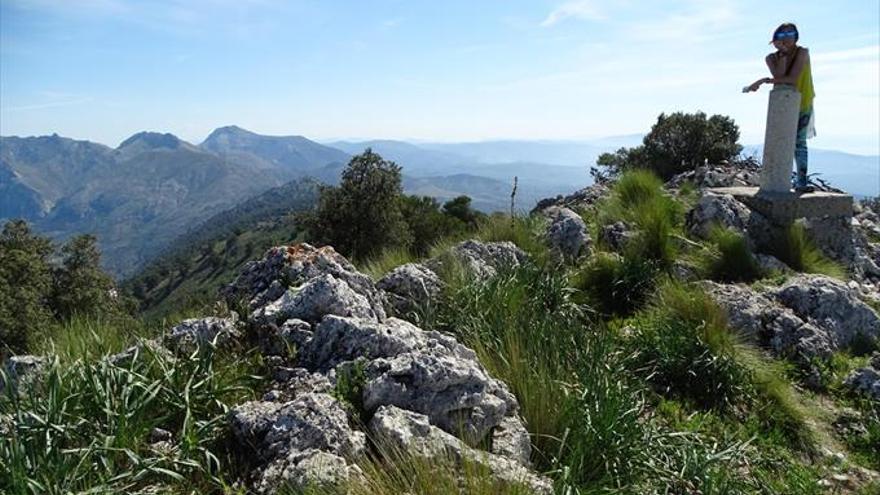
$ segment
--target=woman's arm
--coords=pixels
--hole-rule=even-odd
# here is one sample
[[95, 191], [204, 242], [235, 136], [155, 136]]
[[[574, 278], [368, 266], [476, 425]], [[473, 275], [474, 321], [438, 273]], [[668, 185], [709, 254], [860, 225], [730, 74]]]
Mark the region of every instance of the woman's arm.
[[775, 68], [771, 66], [770, 57], [775, 54], [768, 55], [767, 60], [768, 65], [771, 69], [772, 78], [768, 82], [775, 84], [796, 84], [801, 72], [809, 59], [809, 54], [806, 48], [797, 49], [792, 67], [787, 76], [785, 73], [787, 58], [777, 56], [776, 59], [782, 59], [782, 63], [778, 62], [774, 62]]

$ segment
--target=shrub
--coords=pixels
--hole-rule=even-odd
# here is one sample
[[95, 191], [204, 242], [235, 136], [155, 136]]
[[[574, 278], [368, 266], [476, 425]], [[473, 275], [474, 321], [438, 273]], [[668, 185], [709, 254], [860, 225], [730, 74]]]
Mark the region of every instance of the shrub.
[[743, 149], [737, 142], [739, 138], [739, 128], [730, 117], [715, 115], [707, 119], [705, 113], [699, 112], [692, 114], [677, 112], [669, 115], [661, 114], [649, 133], [645, 137], [641, 146], [629, 149], [623, 148], [612, 154], [608, 153], [600, 155], [597, 164], [607, 169], [612, 175], [635, 168], [643, 168], [652, 170], [664, 180], [684, 171], [692, 170], [706, 161], [716, 163], [734, 159]]

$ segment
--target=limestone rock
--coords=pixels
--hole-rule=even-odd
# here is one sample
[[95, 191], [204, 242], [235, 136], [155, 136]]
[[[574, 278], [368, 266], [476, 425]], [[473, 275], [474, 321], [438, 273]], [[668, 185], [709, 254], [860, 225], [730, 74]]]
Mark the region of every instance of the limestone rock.
[[791, 310], [783, 306], [772, 299], [754, 291], [745, 286], [732, 284], [722, 284], [706, 281], [701, 283], [708, 293], [727, 313], [730, 326], [747, 339], [769, 348], [778, 355], [791, 357], [807, 361], [812, 357], [828, 357], [837, 346], [828, 331], [802, 319]]
[[606, 244], [610, 249], [616, 252], [622, 252], [631, 240], [637, 236], [637, 232], [625, 223], [621, 221], [620, 221], [601, 227], [599, 234], [600, 240]]
[[844, 384], [855, 391], [866, 395], [876, 401], [880, 402], [880, 370], [872, 366], [855, 369], [845, 380]]
[[317, 248], [305, 243], [295, 245], [275, 247], [269, 250], [263, 259], [249, 262], [233, 283], [225, 287], [221, 292], [230, 304], [244, 298], [252, 311], [276, 301], [291, 287], [299, 287], [311, 280], [326, 275], [331, 275], [335, 279], [343, 282], [354, 292], [366, 298], [370, 307], [379, 319], [384, 319], [384, 300], [382, 291], [377, 290], [369, 277], [357, 271], [351, 263], [329, 246]]
[[14, 391], [20, 386], [33, 380], [40, 376], [45, 368], [49, 363], [49, 358], [43, 356], [27, 355], [10, 356], [6, 361], [4, 367], [5, 374], [8, 384], [4, 380], [2, 375], [0, 375], [0, 393], [4, 392], [7, 385], [11, 386]]
[[[473, 240], [467, 240], [451, 248], [451, 254], [457, 259], [479, 280], [484, 280], [495, 276], [499, 270], [506, 268], [514, 268], [524, 263], [528, 258], [527, 254], [510, 241], [484, 243]], [[442, 262], [436, 258], [426, 262], [427, 267], [433, 271], [438, 272]]]
[[344, 409], [332, 396], [320, 393], [305, 393], [286, 403], [248, 402], [233, 409], [230, 416], [231, 428], [235, 438], [242, 447], [254, 448], [258, 459], [262, 460], [264, 465], [259, 470], [255, 487], [260, 493], [272, 493], [286, 482], [300, 489], [313, 483], [342, 482], [357, 468], [348, 462], [360, 457], [365, 453], [366, 439], [364, 434], [351, 429]]
[[370, 431], [379, 445], [392, 451], [407, 452], [412, 455], [448, 462], [460, 466], [465, 462], [474, 463], [485, 469], [500, 483], [511, 486], [526, 485], [533, 493], [546, 494], [552, 493], [552, 482], [548, 479], [534, 474], [517, 462], [500, 456], [475, 450], [469, 447], [457, 438], [432, 425], [427, 416], [392, 406], [379, 408], [369, 424]]
[[783, 305], [791, 309], [798, 317], [825, 329], [833, 340], [835, 349], [849, 345], [859, 334], [874, 339], [880, 337], [880, 317], [866, 304], [860, 300], [858, 292], [853, 290], [843, 283], [835, 279], [819, 275], [801, 275], [790, 280], [778, 289], [772, 292], [772, 296]]
[[165, 346], [179, 354], [190, 354], [195, 351], [201, 346], [211, 344], [219, 347], [228, 344], [241, 337], [241, 333], [237, 329], [235, 323], [232, 319], [212, 317], [197, 319], [187, 319], [171, 329], [170, 333], [165, 338]]
[[728, 194], [719, 195], [719, 194], [708, 193], [703, 195], [694, 207], [687, 213], [686, 222], [686, 227], [691, 234], [704, 239], [708, 238], [714, 225], [718, 225], [732, 229], [743, 234], [747, 233], [751, 212], [747, 207]]
[[400, 354], [392, 358], [376, 359], [367, 366], [366, 373], [369, 378], [364, 388], [363, 400], [365, 409], [372, 411], [383, 405], [392, 405], [427, 415], [433, 424], [450, 433], [461, 436], [470, 444], [474, 445], [484, 440], [490, 432], [502, 422], [504, 418], [517, 412], [517, 401], [504, 384], [491, 378], [476, 360], [463, 359], [442, 346], [435, 346]]
[[254, 318], [260, 321], [272, 322], [292, 319], [300, 319], [313, 324], [319, 322], [324, 315], [353, 316], [378, 320], [380, 313], [384, 318], [384, 311], [377, 312], [367, 297], [356, 292], [346, 283], [330, 274], [323, 274], [307, 281], [301, 286], [288, 290], [278, 299], [254, 311]]
[[542, 211], [550, 220], [545, 233], [549, 246], [554, 252], [559, 253], [564, 260], [575, 260], [581, 256], [589, 253], [591, 242], [587, 226], [581, 216], [568, 208], [553, 206]]
[[311, 326], [308, 322], [292, 317], [279, 326], [274, 324], [261, 325], [257, 327], [257, 337], [260, 348], [264, 355], [275, 356], [286, 356], [291, 349], [299, 350], [305, 347], [311, 339], [313, 334]]
[[524, 466], [530, 466], [531, 446], [531, 440], [528, 432], [523, 423], [518, 417], [512, 416], [508, 416], [503, 419], [498, 427], [493, 431], [492, 446], [492, 453], [511, 459]]
[[756, 253], [754, 256], [757, 263], [760, 269], [763, 273], [779, 272], [784, 273], [791, 273], [794, 271], [780, 260], [774, 256], [768, 254]]
[[425, 306], [438, 299], [442, 290], [442, 282], [436, 273], [419, 263], [409, 263], [396, 268], [382, 277], [377, 283], [377, 287], [385, 291], [388, 295], [390, 303], [398, 315], [405, 315], [412, 311]]

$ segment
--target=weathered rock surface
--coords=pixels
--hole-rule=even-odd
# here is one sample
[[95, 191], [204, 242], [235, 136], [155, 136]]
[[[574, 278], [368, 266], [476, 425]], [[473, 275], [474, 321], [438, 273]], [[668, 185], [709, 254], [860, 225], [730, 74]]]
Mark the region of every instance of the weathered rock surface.
[[226, 318], [208, 317], [199, 319], [187, 319], [171, 329], [170, 333], [165, 338], [165, 346], [180, 354], [189, 354], [195, 351], [201, 346], [208, 345], [222, 346], [230, 343], [241, 337], [234, 320]]
[[112, 365], [123, 367], [128, 367], [137, 356], [142, 357], [146, 354], [157, 354], [166, 360], [173, 360], [174, 356], [162, 343], [160, 339], [143, 340], [119, 353], [111, 355], [106, 358]]
[[848, 346], [858, 337], [877, 338], [880, 334], [880, 317], [866, 304], [859, 299], [858, 292], [837, 280], [819, 275], [801, 275], [790, 280], [782, 286], [760, 293], [742, 285], [729, 285], [706, 282], [702, 283], [706, 290], [727, 313], [731, 326], [745, 336], [771, 348], [776, 354], [802, 357], [807, 361], [813, 357], [825, 357], [835, 350]]
[[746, 186], [758, 186], [760, 179], [760, 166], [754, 160], [742, 160], [732, 164], [711, 164], [698, 167], [691, 171], [684, 172], [675, 176], [666, 183], [666, 187], [677, 188], [688, 182], [701, 189], [708, 188]]
[[273, 356], [287, 356], [291, 350], [299, 350], [305, 347], [311, 339], [313, 334], [311, 325], [307, 322], [296, 318], [287, 319], [282, 325], [270, 324], [261, 325], [256, 328], [258, 343], [264, 355]]
[[231, 410], [230, 421], [233, 434], [241, 445], [254, 447], [263, 464], [255, 474], [254, 486], [260, 493], [272, 493], [285, 484], [300, 489], [325, 483], [336, 484], [344, 481], [359, 470], [354, 463], [349, 463], [345, 459], [359, 459], [366, 451], [366, 435], [351, 428], [345, 411], [335, 398], [325, 393], [305, 393], [286, 403], [260, 402], [248, 402]]
[[609, 187], [605, 184], [597, 182], [566, 196], [560, 195], [554, 198], [549, 198], [539, 201], [531, 213], [539, 212], [552, 206], [564, 207], [574, 210], [587, 210], [593, 207], [609, 193]]
[[834, 348], [834, 343], [827, 331], [802, 320], [794, 312], [771, 299], [742, 285], [722, 284], [707, 281], [701, 283], [707, 292], [727, 313], [730, 326], [747, 339], [770, 348], [777, 355], [792, 357], [806, 361], [810, 358], [828, 356]]
[[855, 369], [845, 380], [844, 384], [855, 391], [866, 395], [873, 400], [880, 402], [880, 369], [871, 366]]
[[563, 260], [573, 261], [584, 255], [588, 254], [592, 243], [589, 235], [587, 226], [582, 217], [570, 209], [563, 207], [552, 206], [542, 211], [544, 215], [548, 217], [549, 221], [545, 234], [548, 244], [552, 250], [560, 255]]
[[233, 283], [223, 289], [222, 293], [230, 303], [236, 303], [240, 297], [247, 300], [251, 311], [279, 300], [289, 288], [299, 287], [310, 280], [326, 275], [332, 275], [334, 279], [342, 281], [354, 292], [366, 298], [372, 310], [380, 320], [385, 318], [383, 292], [378, 290], [368, 276], [357, 271], [351, 263], [329, 246], [317, 248], [305, 243], [295, 245], [276, 247], [269, 250], [263, 259], [249, 262]]
[[637, 237], [637, 232], [625, 223], [620, 220], [611, 224], [600, 227], [599, 236], [600, 240], [608, 246], [613, 251], [618, 252], [622, 252], [626, 247], [630, 241]]
[[804, 320], [811, 322], [827, 331], [831, 337], [836, 348], [847, 346], [860, 334], [873, 339], [880, 337], [880, 317], [866, 304], [860, 300], [858, 293], [844, 283], [829, 277], [818, 275], [801, 275], [787, 281], [784, 285], [771, 293], [777, 300]]
[[0, 393], [4, 392], [7, 385], [14, 390], [23, 384], [38, 377], [49, 363], [49, 358], [43, 356], [27, 355], [10, 356], [6, 361], [4, 367], [4, 372], [8, 383], [4, 380], [2, 375], [0, 375]]
[[747, 233], [750, 221], [751, 212], [748, 207], [738, 201], [728, 194], [719, 194], [707, 193], [702, 196], [694, 207], [686, 215], [686, 227], [691, 234], [704, 239], [708, 238], [714, 225], [729, 228], [743, 234]]
[[270, 322], [284, 321], [290, 319], [300, 319], [313, 324], [319, 322], [324, 315], [330, 314], [342, 316], [351, 316], [378, 320], [380, 316], [384, 319], [384, 310], [377, 312], [367, 297], [356, 292], [344, 281], [336, 278], [330, 274], [323, 274], [305, 282], [298, 287], [289, 289], [278, 299], [260, 308], [254, 312], [254, 319]]
[[[385, 314], [380, 303], [387, 298], [384, 288], [410, 303], [437, 296], [441, 282], [428, 265], [404, 266], [385, 277], [378, 287], [334, 251], [303, 246], [271, 249], [263, 260], [249, 264], [244, 273], [227, 290], [228, 296], [244, 295], [248, 298], [250, 326], [273, 369], [274, 382], [262, 400], [236, 406], [229, 419], [236, 441], [253, 449], [257, 460], [252, 476], [254, 489], [270, 493], [284, 482], [298, 488], [310, 483], [335, 485], [360, 474], [356, 465], [366, 446], [363, 434], [350, 426], [346, 413], [368, 418], [383, 407], [394, 406], [422, 415], [431, 427], [449, 434], [462, 445], [492, 445], [494, 456], [527, 473], [530, 445], [528, 433], [518, 417], [518, 402], [503, 383], [492, 378], [478, 361], [475, 353], [446, 334], [423, 330], [409, 322]], [[454, 247], [451, 253], [479, 278], [493, 276], [498, 270], [525, 262], [527, 256], [511, 243], [481, 243], [468, 240]], [[343, 392], [362, 394], [351, 399], [357, 410], [344, 408], [332, 395], [342, 377], [352, 381]], [[296, 354], [285, 351], [295, 346]]]
[[402, 316], [406, 315], [410, 312], [426, 306], [439, 298], [442, 291], [442, 282], [435, 272], [420, 263], [409, 263], [398, 267], [385, 275], [376, 283], [377, 287], [385, 291], [389, 300], [397, 315]]
[[549, 479], [535, 475], [518, 463], [508, 458], [470, 448], [457, 438], [432, 425], [427, 416], [392, 406], [387, 406], [379, 409], [368, 424], [374, 439], [387, 449], [396, 450], [419, 456], [460, 465], [464, 462], [474, 463], [486, 469], [500, 483], [510, 486], [525, 485], [534, 493], [547, 494], [552, 493], [552, 483]]

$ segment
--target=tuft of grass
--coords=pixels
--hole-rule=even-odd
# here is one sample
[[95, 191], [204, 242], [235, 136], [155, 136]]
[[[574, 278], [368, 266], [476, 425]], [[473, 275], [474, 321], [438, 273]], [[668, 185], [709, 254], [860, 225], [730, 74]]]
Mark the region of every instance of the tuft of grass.
[[549, 249], [543, 239], [544, 219], [537, 215], [511, 217], [503, 214], [494, 214], [482, 220], [474, 237], [484, 242], [497, 242], [508, 241], [512, 242], [529, 255], [532, 261], [542, 266], [551, 259]]
[[600, 205], [598, 214], [599, 222], [604, 225], [619, 221], [635, 226], [638, 231], [636, 238], [627, 245], [626, 256], [631, 257], [646, 258], [657, 262], [661, 268], [668, 270], [675, 260], [678, 250], [676, 238], [683, 216], [683, 206], [663, 190], [661, 181], [653, 173], [643, 170], [633, 170], [623, 174], [611, 189], [610, 197]]
[[751, 282], [761, 277], [762, 273], [759, 266], [752, 253], [744, 236], [738, 232], [719, 226], [715, 226], [710, 233], [710, 241], [715, 247], [702, 261], [702, 267], [711, 279], [723, 282]]
[[573, 274], [571, 282], [572, 286], [581, 292], [577, 300], [588, 305], [603, 316], [627, 316], [640, 308], [654, 289], [660, 269], [657, 263], [651, 260], [636, 256], [621, 256], [611, 253], [600, 252], [593, 255], [586, 264]]
[[655, 301], [650, 308], [634, 319], [635, 331], [631, 343], [638, 352], [634, 363], [652, 386], [663, 395], [688, 401], [700, 408], [729, 410], [746, 395], [749, 382], [748, 371], [737, 362], [735, 354], [736, 339], [728, 329], [725, 315], [705, 293], [670, 281], [658, 289]]
[[[40, 380], [18, 394], [8, 389], [0, 401], [0, 416], [12, 417], [10, 431], [0, 438], [0, 485], [7, 493], [42, 494], [138, 492], [149, 487], [166, 487], [169, 492], [211, 492], [225, 485], [224, 476], [233, 474], [238, 463], [231, 460], [232, 453], [225, 450], [226, 418], [230, 405], [256, 396], [264, 369], [258, 353], [239, 353], [222, 357], [210, 349], [187, 357], [172, 358], [146, 349], [127, 365], [118, 367], [105, 359], [94, 361], [79, 360], [64, 366], [56, 356]], [[172, 433], [170, 443], [160, 446], [148, 445], [152, 428], [162, 428]]]
[[793, 269], [800, 272], [822, 274], [842, 280], [846, 278], [846, 269], [839, 264], [825, 257], [822, 253], [809, 238], [803, 224], [795, 222], [788, 229], [785, 234], [773, 247], [773, 254]]
[[366, 274], [375, 281], [379, 279], [395, 268], [402, 265], [416, 261], [416, 257], [406, 247], [396, 247], [383, 250], [378, 256], [357, 265], [358, 270]]
[[138, 338], [145, 338], [158, 332], [158, 329], [133, 319], [105, 318], [75, 316], [69, 320], [53, 326], [43, 335], [43, 339], [35, 343], [33, 353], [39, 355], [57, 355], [64, 363], [78, 360], [93, 361], [105, 355], [121, 352]]

